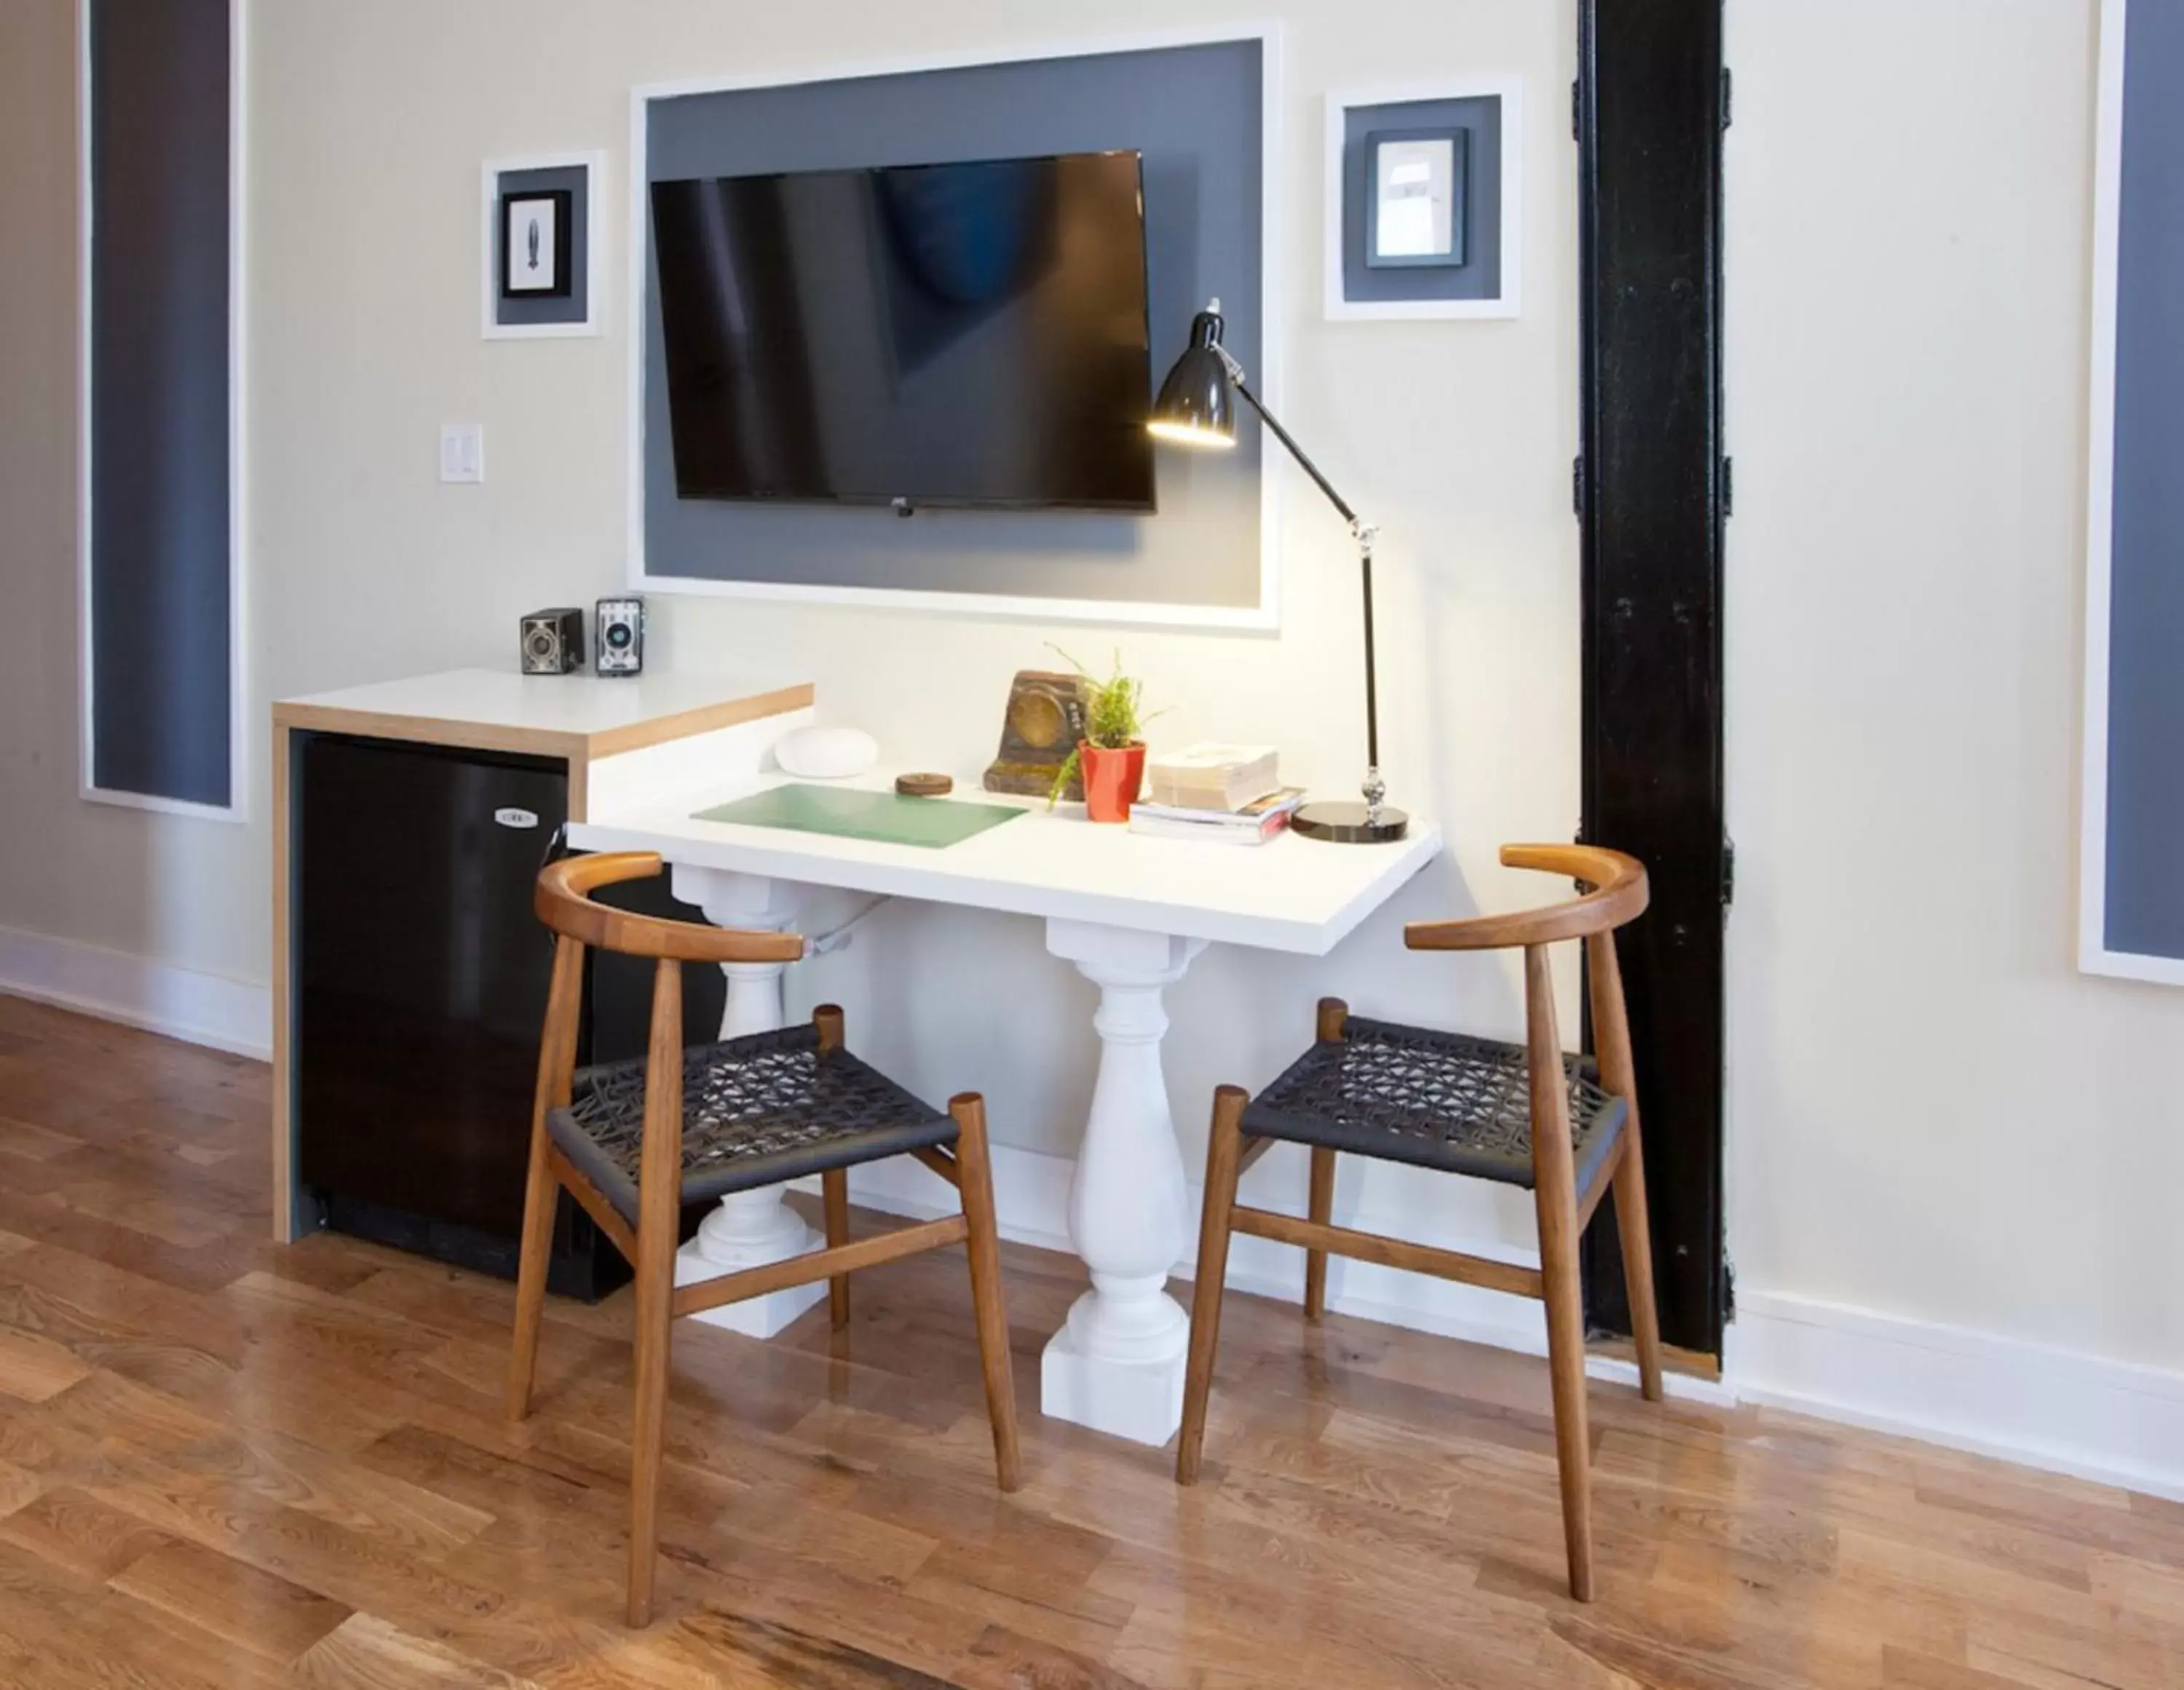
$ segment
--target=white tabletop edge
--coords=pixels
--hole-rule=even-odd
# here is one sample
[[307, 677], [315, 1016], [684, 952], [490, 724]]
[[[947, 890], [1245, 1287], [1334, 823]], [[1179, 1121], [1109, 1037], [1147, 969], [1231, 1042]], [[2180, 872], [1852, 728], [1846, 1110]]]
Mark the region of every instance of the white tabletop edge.
[[[1292, 837], [1254, 848], [1150, 840], [1118, 832], [1114, 842], [1126, 852], [1139, 845], [1166, 846], [1193, 855], [1211, 853], [1246, 871], [1260, 852], [1372, 853], [1376, 871], [1359, 880], [1340, 903], [1312, 917], [1103, 890], [1095, 885], [1017, 880], [980, 865], [978, 853], [956, 857], [965, 845], [936, 849], [873, 844], [773, 829], [697, 821], [692, 813], [706, 805], [688, 799], [675, 806], [571, 826], [569, 842], [577, 850], [652, 850], [675, 862], [795, 882], [1049, 918], [1075, 920], [1188, 938], [1318, 956], [1327, 953], [1440, 853], [1440, 829], [1417, 820], [1405, 841], [1380, 846], [1336, 846]], [[1069, 820], [1059, 824], [1073, 828], [1093, 825]], [[1346, 860], [1340, 865], [1346, 876], [1356, 866]]]

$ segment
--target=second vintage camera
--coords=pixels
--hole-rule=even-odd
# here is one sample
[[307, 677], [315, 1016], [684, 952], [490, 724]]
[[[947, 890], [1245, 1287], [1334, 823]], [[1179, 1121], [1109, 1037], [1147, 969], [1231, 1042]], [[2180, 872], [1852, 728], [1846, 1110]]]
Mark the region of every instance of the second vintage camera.
[[595, 609], [596, 671], [600, 675], [634, 675], [643, 672], [644, 601], [636, 597], [600, 598]]

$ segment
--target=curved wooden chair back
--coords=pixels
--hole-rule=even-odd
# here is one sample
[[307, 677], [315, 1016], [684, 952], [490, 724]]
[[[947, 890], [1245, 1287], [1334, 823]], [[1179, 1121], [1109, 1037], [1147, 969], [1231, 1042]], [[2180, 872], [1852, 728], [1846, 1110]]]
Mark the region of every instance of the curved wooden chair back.
[[1577, 898], [1523, 912], [1452, 921], [1411, 923], [1405, 929], [1405, 942], [1409, 948], [1426, 950], [1486, 949], [1540, 944], [1608, 932], [1635, 920], [1648, 906], [1649, 889], [1646, 869], [1635, 859], [1616, 850], [1587, 846], [1508, 845], [1499, 852], [1502, 864], [1565, 876], [1589, 889]]
[[1560, 1081], [1562, 1048], [1546, 946], [1578, 937], [1585, 941], [1597, 1065], [1603, 1088], [1626, 1099], [1635, 1117], [1635, 1083], [1624, 997], [1613, 934], [1645, 911], [1651, 898], [1646, 870], [1636, 859], [1619, 851], [1590, 845], [1505, 845], [1498, 855], [1502, 864], [1568, 876], [1585, 888], [1576, 898], [1522, 912], [1450, 921], [1411, 923], [1404, 930], [1407, 948], [1424, 950], [1465, 950], [1524, 948], [1525, 954], [1528, 1047], [1535, 1121], [1566, 1121], [1567, 1099]]
[[533, 907], [541, 921], [558, 934], [588, 947], [617, 953], [675, 962], [750, 963], [795, 961], [805, 954], [805, 942], [795, 934], [725, 929], [709, 925], [638, 914], [597, 903], [588, 894], [600, 887], [659, 876], [664, 864], [657, 853], [628, 852], [568, 857], [548, 864], [538, 877]]

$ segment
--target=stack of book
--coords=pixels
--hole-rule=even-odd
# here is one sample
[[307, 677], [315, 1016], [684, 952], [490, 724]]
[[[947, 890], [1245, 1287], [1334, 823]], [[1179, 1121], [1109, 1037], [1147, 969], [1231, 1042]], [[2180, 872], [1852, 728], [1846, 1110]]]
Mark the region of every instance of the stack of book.
[[1132, 806], [1131, 831], [1148, 836], [1243, 845], [1262, 844], [1285, 829], [1304, 796], [1302, 789], [1279, 786], [1276, 750], [1268, 747], [1201, 744], [1154, 759], [1148, 766], [1147, 797]]

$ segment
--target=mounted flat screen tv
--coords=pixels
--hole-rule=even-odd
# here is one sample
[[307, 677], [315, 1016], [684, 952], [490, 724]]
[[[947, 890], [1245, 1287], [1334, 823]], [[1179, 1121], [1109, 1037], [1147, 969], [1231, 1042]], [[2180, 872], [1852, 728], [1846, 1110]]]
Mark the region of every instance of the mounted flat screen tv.
[[1145, 255], [1139, 154], [1120, 152], [927, 165], [660, 181], [650, 186], [653, 234], [677, 490], [682, 498], [1144, 511], [1155, 509]]

